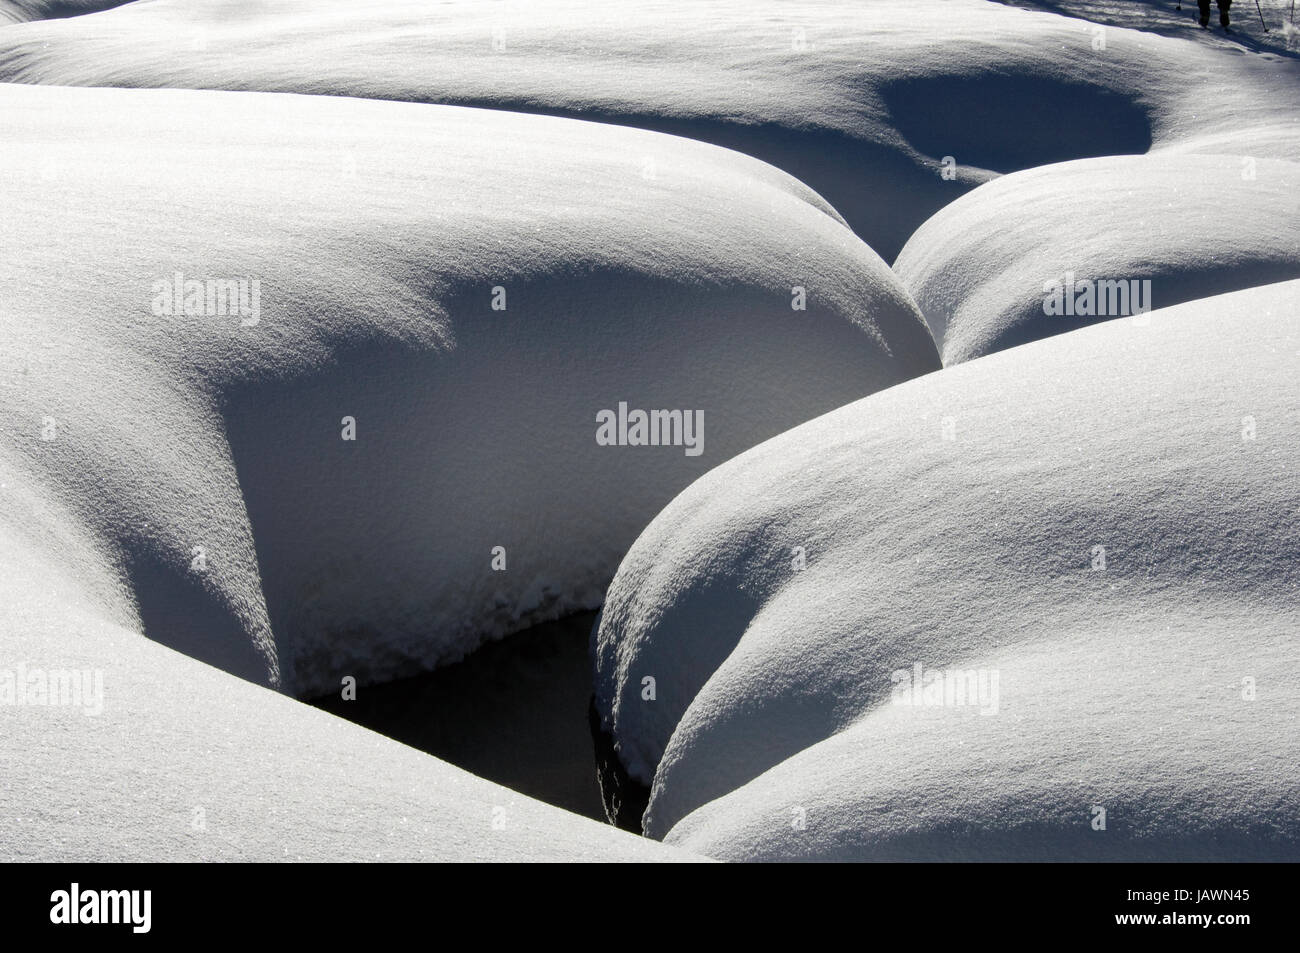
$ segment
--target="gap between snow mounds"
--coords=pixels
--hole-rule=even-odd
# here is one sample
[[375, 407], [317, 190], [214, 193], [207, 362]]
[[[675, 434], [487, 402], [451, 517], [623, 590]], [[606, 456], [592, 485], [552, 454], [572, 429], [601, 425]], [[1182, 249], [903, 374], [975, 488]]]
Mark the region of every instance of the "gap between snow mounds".
[[[1146, 325], [1121, 320], [1018, 348], [894, 387], [782, 434], [707, 474], [665, 508], [630, 550], [611, 586], [596, 641], [597, 705], [630, 775], [653, 782], [645, 833], [719, 858], [1252, 859], [1300, 856], [1300, 801], [1288, 777], [1300, 757], [1297, 693], [1250, 694], [1248, 685], [1283, 684], [1297, 662], [1299, 551], [1300, 406], [1294, 390], [1300, 285], [1294, 280], [1155, 311]], [[920, 662], [926, 670], [1002, 672], [998, 714], [981, 716], [975, 706], [895, 711], [895, 676]], [[1094, 805], [1109, 809], [1109, 831], [1090, 841]], [[645, 677], [655, 678], [655, 699], [642, 697]]]
[[[1173, 151], [1143, 156], [1100, 158], [1053, 165], [1005, 176], [952, 203], [919, 228], [898, 258], [894, 268], [921, 308], [948, 365], [1111, 319], [1236, 290], [1300, 277], [1300, 164], [1252, 155], [1197, 154]], [[1289, 141], [1274, 128], [1263, 128], [1258, 142], [1244, 136], [1237, 148], [1264, 148]]]
[[[644, 131], [504, 112], [338, 98], [195, 91], [84, 89], [3, 85], [0, 94], [12, 130], [3, 147], [7, 211], [3, 256], [13, 276], [4, 309], [23, 361], [48, 340], [59, 354], [7, 404], [6, 439], [56, 497], [74, 507], [93, 546], [84, 559], [112, 561], [136, 605], [131, 623], [156, 639], [240, 675], [307, 695], [336, 690], [343, 674], [377, 682], [458, 659], [487, 639], [598, 604], [623, 552], [658, 509], [707, 468], [795, 424], [873, 391], [938, 368], [938, 356], [918, 312], [887, 266], [789, 177], [744, 155]], [[596, 414], [623, 401], [635, 409], [704, 410], [703, 454], [691, 457], [683, 447], [597, 446]], [[258, 281], [261, 313], [253, 327], [230, 315], [156, 317], [152, 302], [177, 271], [187, 278]], [[58, 420], [62, 442], [38, 440], [44, 416]], [[492, 571], [493, 547], [506, 548], [507, 571]], [[342, 417], [356, 419], [356, 441], [341, 440]], [[655, 176], [643, 175], [646, 152], [659, 156]]]
[[480, 647], [462, 661], [427, 673], [360, 688], [349, 700], [339, 690], [309, 703], [422, 751], [480, 777], [544, 803], [602, 822], [606, 820], [588, 716], [592, 683], [589, 644], [595, 613], [589, 612], [533, 627]]
[[[0, 534], [0, 638], [7, 670], [26, 665], [29, 676], [83, 674], [102, 691], [72, 697], [73, 704], [6, 704], [0, 735], [0, 862], [25, 862], [531, 862], [694, 861], [700, 858], [543, 804], [393, 741], [179, 654], [105, 617], [101, 596], [79, 567], [20, 530]], [[0, 477], [0, 494], [14, 486]], [[0, 524], [15, 516], [4, 506]]]
[[[684, 135], [746, 152], [793, 173], [824, 197], [885, 260], [892, 260], [913, 230], [943, 205], [996, 174], [1058, 159], [1146, 150], [1147, 144], [1170, 145], [1199, 133], [1228, 131], [1291, 118], [1300, 94], [1279, 83], [1277, 68], [1193, 43], [1110, 27], [1099, 50], [1091, 23], [1008, 8], [980, 0], [873, 0], [869, 16], [852, 0], [799, 4], [749, 0], [684, 6], [664, 0], [565, 0], [540, 7], [486, 6], [473, 0], [431, 6], [414, 0], [318, 0], [310, 5], [268, 0], [246, 16], [231, 19], [217, 0], [158, 1], [122, 7], [94, 18], [26, 25], [0, 36], [0, 79], [27, 83], [234, 88], [445, 103], [564, 115]], [[955, 178], [940, 177], [943, 157], [954, 157]], [[990, 109], [1005, 121], [995, 125], [979, 119]]]

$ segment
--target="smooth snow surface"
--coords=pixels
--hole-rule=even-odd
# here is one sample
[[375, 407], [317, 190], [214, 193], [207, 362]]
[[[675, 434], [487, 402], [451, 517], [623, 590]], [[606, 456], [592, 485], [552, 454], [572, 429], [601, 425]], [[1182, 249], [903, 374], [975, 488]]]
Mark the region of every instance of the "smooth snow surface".
[[[1300, 857], [1300, 694], [1296, 690], [1300, 529], [1300, 281], [1215, 297], [1027, 345], [890, 389], [798, 427], [709, 473], [667, 506], [630, 551], [611, 587], [595, 642], [598, 704], [629, 773], [653, 784], [646, 833], [725, 859], [1259, 859]], [[999, 673], [999, 695], [980, 705], [908, 706], [895, 701], [893, 674], [934, 671]], [[1096, 807], [1108, 812], [1105, 831], [1093, 829]]]
[[[114, 578], [102, 606], [114, 621], [231, 672], [304, 695], [336, 691], [342, 674], [373, 682], [460, 658], [486, 639], [598, 604], [621, 556], [658, 509], [705, 470], [800, 421], [939, 366], [932, 339], [892, 272], [803, 186], [756, 160], [683, 139], [550, 117], [338, 98], [195, 91], [90, 90], [0, 85], [7, 135], [2, 145], [5, 352], [0, 455], [68, 513], [45, 517], [9, 509], [7, 519], [57, 537], [83, 572]], [[635, 408], [703, 411], [703, 448], [597, 445], [597, 413], [623, 403]], [[155, 282], [183, 277], [260, 281], [260, 316], [155, 316]], [[792, 288], [802, 288], [808, 310], [792, 310]], [[493, 548], [504, 547], [505, 571], [493, 570]], [[344, 440], [345, 417], [355, 419], [356, 440]]]
[[[1278, 139], [1283, 130], [1259, 129], [1263, 141], [1235, 140], [1235, 154], [1202, 155], [1184, 153], [1092, 159], [1049, 166], [1006, 176], [952, 203], [918, 228], [894, 266], [921, 308], [948, 365], [1108, 319], [1137, 313], [1137, 306], [1160, 308], [1239, 289], [1300, 277], [1300, 163], [1264, 158], [1269, 152], [1289, 151], [1300, 159], [1300, 127], [1292, 126], [1293, 140]], [[1071, 279], [1075, 282], [1074, 302], [1089, 313], [1062, 314], [1049, 299]], [[1094, 301], [1088, 304], [1085, 282], [1093, 283]], [[1099, 282], [1108, 282], [1099, 301], [1095, 293]]]
[[[1293, 122], [1300, 105], [1300, 62], [1271, 54], [1254, 55], [1189, 28], [1179, 39], [1110, 26], [1099, 39], [1094, 23], [977, 0], [841, 0], [797, 3], [753, 0], [684, 4], [671, 0], [548, 0], [538, 3], [402, 0], [269, 0], [232, 9], [227, 0], [150, 0], [87, 17], [16, 25], [0, 31], [0, 81], [72, 85], [173, 86], [283, 91], [471, 105], [574, 116], [656, 129], [737, 149], [783, 168], [823, 195], [879, 254], [891, 262], [914, 228], [949, 201], [999, 174], [1089, 156], [1138, 153], [1203, 137]], [[945, 156], [955, 162], [953, 179], [941, 177]]]
[[[1237, 3], [1238, 35], [1196, 29], [1192, 7], [1116, 0], [502, 0], [0, 0], [0, 860], [1300, 859], [1300, 563], [1300, 63], [1291, 29], [1259, 39]], [[633, 825], [649, 789], [645, 842], [537, 802], [299, 702], [446, 666], [495, 639], [605, 604], [593, 637], [595, 746], [606, 809]], [[477, 740], [521, 718], [580, 718], [586, 695], [556, 683], [457, 730], [494, 696], [465, 671], [459, 696], [417, 711], [395, 736], [432, 739], [521, 788], [578, 760], [532, 748], [520, 757]], [[621, 410], [695, 425], [667, 445], [602, 445], [597, 421]], [[66, 690], [75, 672], [103, 691], [54, 706], [30, 693]]]

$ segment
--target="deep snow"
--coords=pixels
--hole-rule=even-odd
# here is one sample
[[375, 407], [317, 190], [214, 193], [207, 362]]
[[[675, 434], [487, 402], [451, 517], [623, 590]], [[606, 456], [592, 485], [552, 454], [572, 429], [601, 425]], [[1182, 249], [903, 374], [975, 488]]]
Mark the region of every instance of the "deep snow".
[[[946, 203], [994, 176], [1051, 162], [1177, 145], [1201, 137], [1293, 122], [1300, 103], [1300, 61], [1271, 54], [1249, 54], [1191, 27], [1176, 38], [972, 0], [889, 0], [788, 3], [752, 0], [683, 4], [670, 0], [549, 0], [537, 3], [425, 2], [421, 0], [265, 0], [231, 15], [225, 0], [152, 0], [85, 17], [17, 25], [0, 30], [0, 80], [56, 84], [207, 87], [315, 93], [469, 105], [566, 115], [657, 129], [737, 149], [789, 171], [824, 196], [883, 258], [891, 262], [912, 231]], [[953, 179], [942, 177], [944, 157], [953, 157]]]
[[[692, 860], [692, 856], [542, 804], [386, 738], [186, 657], [103, 618], [98, 591], [25, 528], [14, 530], [9, 505], [0, 539], [0, 633], [4, 637], [0, 671], [41, 681], [54, 671], [97, 671], [102, 681], [102, 710], [94, 715], [81, 705], [0, 704], [0, 860], [54, 862], [261, 861], [583, 861]], [[0, 458], [0, 496], [33, 489]]]
[[[344, 675], [368, 684], [455, 661], [487, 640], [600, 603], [621, 560], [594, 643], [597, 699], [615, 763], [652, 787], [648, 834], [724, 859], [1295, 859], [1300, 856], [1297, 719], [1297, 280], [1298, 240], [1300, 61], [1274, 44], [1201, 32], [1152, 3], [1056, 0], [1034, 13], [980, 0], [539, 3], [154, 0], [61, 20], [110, 1], [0, 0], [0, 777], [0, 852], [4, 859], [692, 859], [694, 855], [597, 827], [267, 690], [335, 694]], [[1096, 326], [1042, 313], [1044, 282], [1066, 278], [1152, 281], [1155, 313]], [[598, 445], [595, 415], [620, 404], [703, 413], [703, 449]], [[156, 315], [150, 307], [175, 276], [256, 281], [257, 315]], [[14, 673], [75, 669], [105, 676], [101, 713], [4, 700]], [[974, 672], [998, 693], [974, 706], [901, 706], [892, 695], [914, 667]], [[454, 722], [490, 695], [469, 687]]]
[[[923, 312], [948, 365], [1136, 311], [1136, 304], [1159, 308], [1235, 290], [1300, 277], [1300, 163], [1269, 158], [1278, 154], [1300, 156], [1300, 121], [1286, 129], [1260, 129], [1260, 140], [1238, 135], [1231, 142], [1233, 154], [1160, 153], [1147, 156], [1102, 158], [1048, 166], [1006, 176], [961, 198], [932, 217], [912, 236], [894, 266]], [[1067, 282], [1075, 282], [1071, 313], [1061, 313]], [[1098, 301], [1096, 283], [1110, 282]], [[1230, 144], [1206, 143], [1207, 152]], [[1123, 282], [1122, 295], [1113, 283]]]
[[[598, 706], [631, 775], [653, 783], [646, 834], [726, 859], [1295, 859], [1300, 853], [1296, 671], [1300, 534], [1300, 401], [1295, 386], [1300, 347], [1300, 282], [1291, 281], [1152, 312], [1146, 324], [1120, 320], [1013, 349], [890, 389], [793, 429], [710, 472], [667, 506], [631, 549], [612, 584], [595, 641]], [[992, 706], [912, 707], [892, 703], [892, 674], [926, 668], [1000, 672], [1000, 698]], [[1094, 806], [1109, 811], [1106, 831], [1093, 830]]]
[[[801, 184], [749, 157], [655, 133], [503, 112], [334, 98], [196, 91], [101, 90], [0, 85], [7, 135], [0, 148], [5, 207], [3, 308], [10, 387], [0, 390], [0, 452], [61, 503], [86, 543], [69, 555], [83, 573], [114, 577], [103, 611], [116, 622], [239, 675], [305, 695], [335, 691], [343, 674], [375, 682], [457, 659], [486, 640], [598, 604], [621, 556], [658, 509], [706, 469], [798, 422], [939, 365], [920, 315], [890, 270]], [[702, 446], [598, 446], [597, 415], [619, 406], [704, 412]], [[175, 276], [259, 281], [259, 316], [157, 316], [152, 309]]]

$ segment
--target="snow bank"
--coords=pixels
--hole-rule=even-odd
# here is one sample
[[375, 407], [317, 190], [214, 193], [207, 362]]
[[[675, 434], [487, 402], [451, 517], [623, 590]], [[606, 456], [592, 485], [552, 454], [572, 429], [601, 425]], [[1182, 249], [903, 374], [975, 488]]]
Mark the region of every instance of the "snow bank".
[[[665, 508], [628, 553], [612, 586], [594, 642], [598, 706], [629, 774], [653, 785], [645, 832], [718, 858], [953, 859], [1255, 859], [1300, 857], [1296, 667], [1300, 536], [1300, 418], [1295, 390], [1300, 283], [1293, 280], [1150, 313], [1146, 324], [1118, 320], [951, 368], [854, 403], [766, 442], [702, 478]], [[953, 696], [923, 692], [941, 675], [951, 676]]]
[[232, 15], [225, 0], [153, 0], [87, 18], [19, 25], [0, 33], [0, 80], [46, 84], [207, 87], [329, 94], [480, 106], [581, 117], [694, 137], [756, 156], [798, 177], [826, 198], [873, 248], [891, 262], [914, 228], [949, 201], [1000, 173], [1089, 156], [1137, 153], [1199, 137], [1291, 122], [1300, 103], [1300, 64], [1199, 41], [1168, 38], [975, 0], [873, 0], [868, 9], [853, 0], [791, 4], [773, 0], [743, 0], [685, 5], [667, 0], [559, 0], [531, 3], [317, 0], [266, 0]]
[[77, 16], [108, 9], [123, 4], [129, 0], [0, 0], [0, 26], [12, 23], [21, 23], [36, 20]]
[[[1235, 290], [1300, 277], [1300, 163], [1269, 159], [1241, 151], [1237, 155], [1161, 154], [1081, 160], [1004, 176], [949, 205], [920, 227], [899, 256], [894, 268], [921, 308], [948, 365], [1101, 321]], [[1263, 127], [1257, 139], [1238, 142], [1238, 149], [1286, 143], [1283, 131]], [[1200, 143], [1211, 153], [1225, 147], [1220, 139]]]
[[[664, 861], [693, 859], [689, 853], [649, 842], [521, 796], [362, 728], [179, 655], [103, 618], [100, 593], [28, 536], [21, 517], [8, 505], [0, 509], [0, 635], [0, 772], [4, 779], [0, 825], [0, 860], [53, 862], [262, 861]], [[31, 488], [0, 465], [0, 495]]]
[[[102, 603], [115, 622], [244, 677], [302, 694], [336, 691], [343, 674], [376, 681], [457, 659], [486, 639], [598, 604], [622, 554], [662, 505], [707, 469], [805, 419], [939, 366], [931, 337], [891, 271], [801, 184], [749, 157], [649, 132], [502, 112], [334, 98], [193, 91], [85, 90], [0, 85], [7, 127], [0, 153], [6, 208], [0, 255], [5, 263], [0, 451], [67, 512], [39, 522], [52, 535], [85, 530], [69, 557], [85, 575], [107, 563], [127, 594]], [[637, 446], [635, 412], [673, 410], [660, 446]], [[597, 419], [627, 403], [626, 445], [600, 445]], [[156, 314], [188, 296], [173, 294], [176, 277], [203, 283], [192, 314]]]

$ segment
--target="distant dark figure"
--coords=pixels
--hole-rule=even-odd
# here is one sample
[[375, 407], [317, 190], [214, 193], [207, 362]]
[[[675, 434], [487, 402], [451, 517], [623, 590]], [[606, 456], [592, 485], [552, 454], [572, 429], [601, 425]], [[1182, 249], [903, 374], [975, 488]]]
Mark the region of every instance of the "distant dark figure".
[[[1222, 26], [1225, 30], [1229, 30], [1230, 19], [1229, 12], [1232, 0], [1216, 0], [1220, 13], [1219, 18]], [[1200, 19], [1200, 25], [1204, 28], [1208, 28], [1211, 4], [1210, 0], [1198, 0]]]

